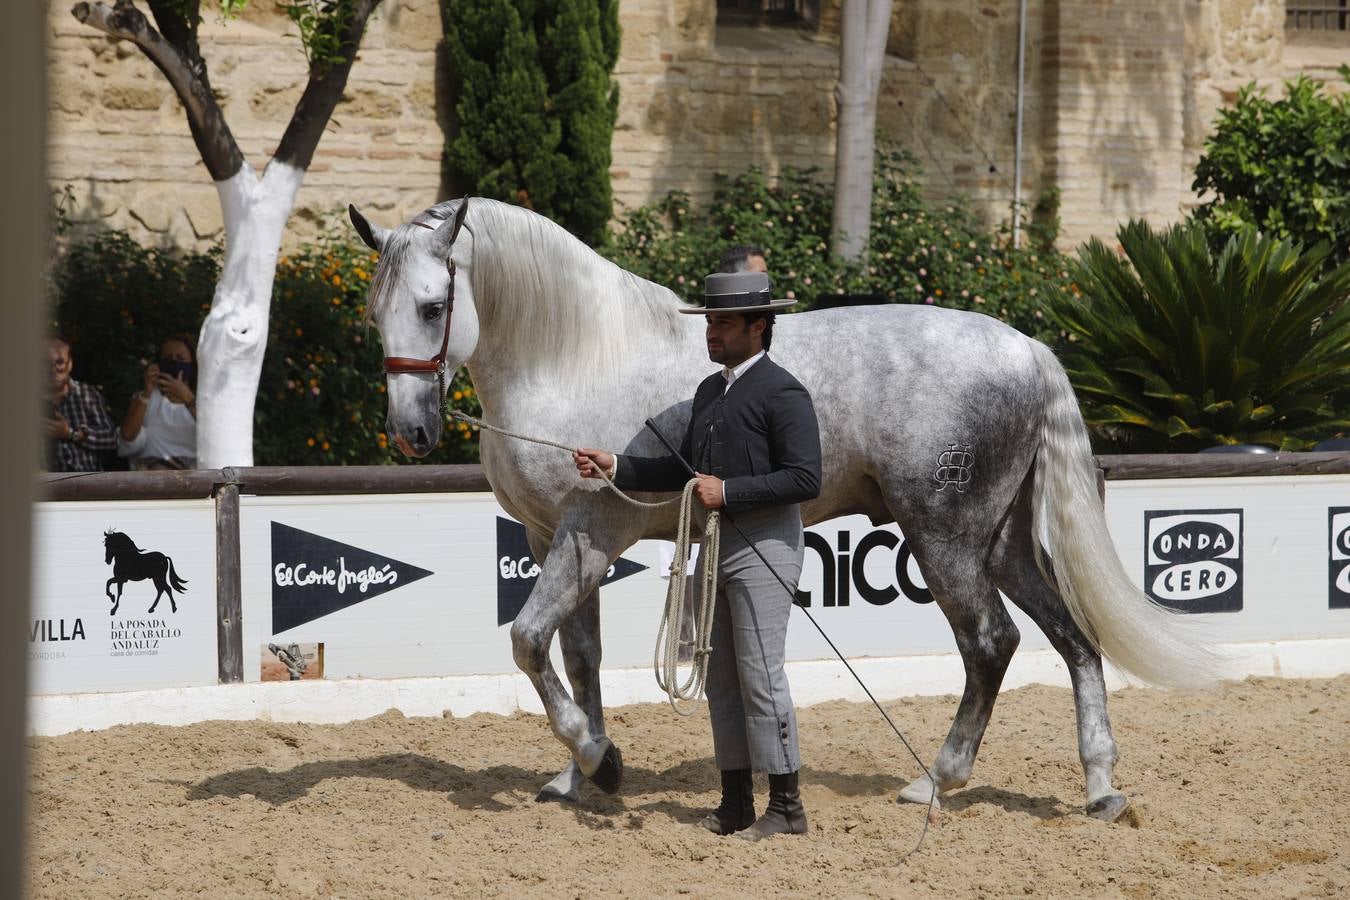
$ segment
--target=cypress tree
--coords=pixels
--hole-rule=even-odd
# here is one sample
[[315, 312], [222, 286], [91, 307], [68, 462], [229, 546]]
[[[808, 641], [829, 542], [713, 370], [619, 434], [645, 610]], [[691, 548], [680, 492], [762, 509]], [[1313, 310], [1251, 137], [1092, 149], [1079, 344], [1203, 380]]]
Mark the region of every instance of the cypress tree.
[[616, 0], [444, 0], [447, 54], [458, 92], [455, 105], [456, 133], [447, 146], [447, 175], [459, 190], [523, 205], [551, 218], [592, 246], [602, 241], [611, 212], [610, 145], [617, 111], [618, 89], [611, 76], [620, 49]]

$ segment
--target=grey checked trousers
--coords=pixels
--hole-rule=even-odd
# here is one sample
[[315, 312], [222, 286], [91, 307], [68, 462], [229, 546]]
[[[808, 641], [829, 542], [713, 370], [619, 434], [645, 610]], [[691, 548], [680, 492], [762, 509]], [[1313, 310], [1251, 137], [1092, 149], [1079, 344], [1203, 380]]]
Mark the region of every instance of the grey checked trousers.
[[[729, 522], [722, 523], [718, 582], [706, 686], [717, 767], [722, 770], [750, 769], [768, 774], [787, 774], [800, 769], [796, 716], [784, 668], [786, 635], [793, 599]], [[747, 511], [735, 516], [737, 524], [794, 591], [801, 573], [805, 543], [798, 504]]]

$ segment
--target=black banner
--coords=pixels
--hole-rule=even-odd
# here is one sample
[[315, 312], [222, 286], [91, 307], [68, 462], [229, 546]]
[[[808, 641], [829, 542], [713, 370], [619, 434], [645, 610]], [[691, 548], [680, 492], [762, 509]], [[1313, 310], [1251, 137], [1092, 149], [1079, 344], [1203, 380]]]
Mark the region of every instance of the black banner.
[[355, 605], [431, 575], [431, 571], [274, 521], [271, 532], [272, 556], [272, 633], [276, 635], [335, 612]]
[[[497, 622], [499, 626], [513, 622], [523, 607], [537, 579], [540, 569], [529, 547], [524, 526], [512, 520], [498, 516], [496, 520], [498, 569], [497, 576]], [[649, 568], [620, 556], [610, 568], [600, 585], [606, 585]]]

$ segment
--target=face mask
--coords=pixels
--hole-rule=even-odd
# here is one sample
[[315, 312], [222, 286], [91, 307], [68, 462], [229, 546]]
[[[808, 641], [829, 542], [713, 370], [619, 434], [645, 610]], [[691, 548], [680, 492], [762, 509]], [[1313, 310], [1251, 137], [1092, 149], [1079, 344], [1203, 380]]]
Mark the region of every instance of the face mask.
[[182, 380], [191, 381], [195, 374], [195, 364], [188, 362], [181, 362], [170, 359], [162, 359], [157, 362], [160, 372], [172, 378], [177, 378], [181, 374]]

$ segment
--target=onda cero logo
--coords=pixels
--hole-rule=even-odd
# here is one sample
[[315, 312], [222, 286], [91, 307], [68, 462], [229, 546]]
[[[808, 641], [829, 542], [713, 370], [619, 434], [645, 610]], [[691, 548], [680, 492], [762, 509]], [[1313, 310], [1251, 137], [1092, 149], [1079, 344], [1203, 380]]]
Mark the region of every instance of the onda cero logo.
[[1235, 612], [1243, 609], [1242, 556], [1243, 510], [1145, 511], [1146, 550], [1145, 585], [1147, 594], [1161, 605], [1186, 613]]
[[1330, 561], [1329, 566], [1329, 607], [1335, 609], [1350, 609], [1350, 507], [1329, 508]]

